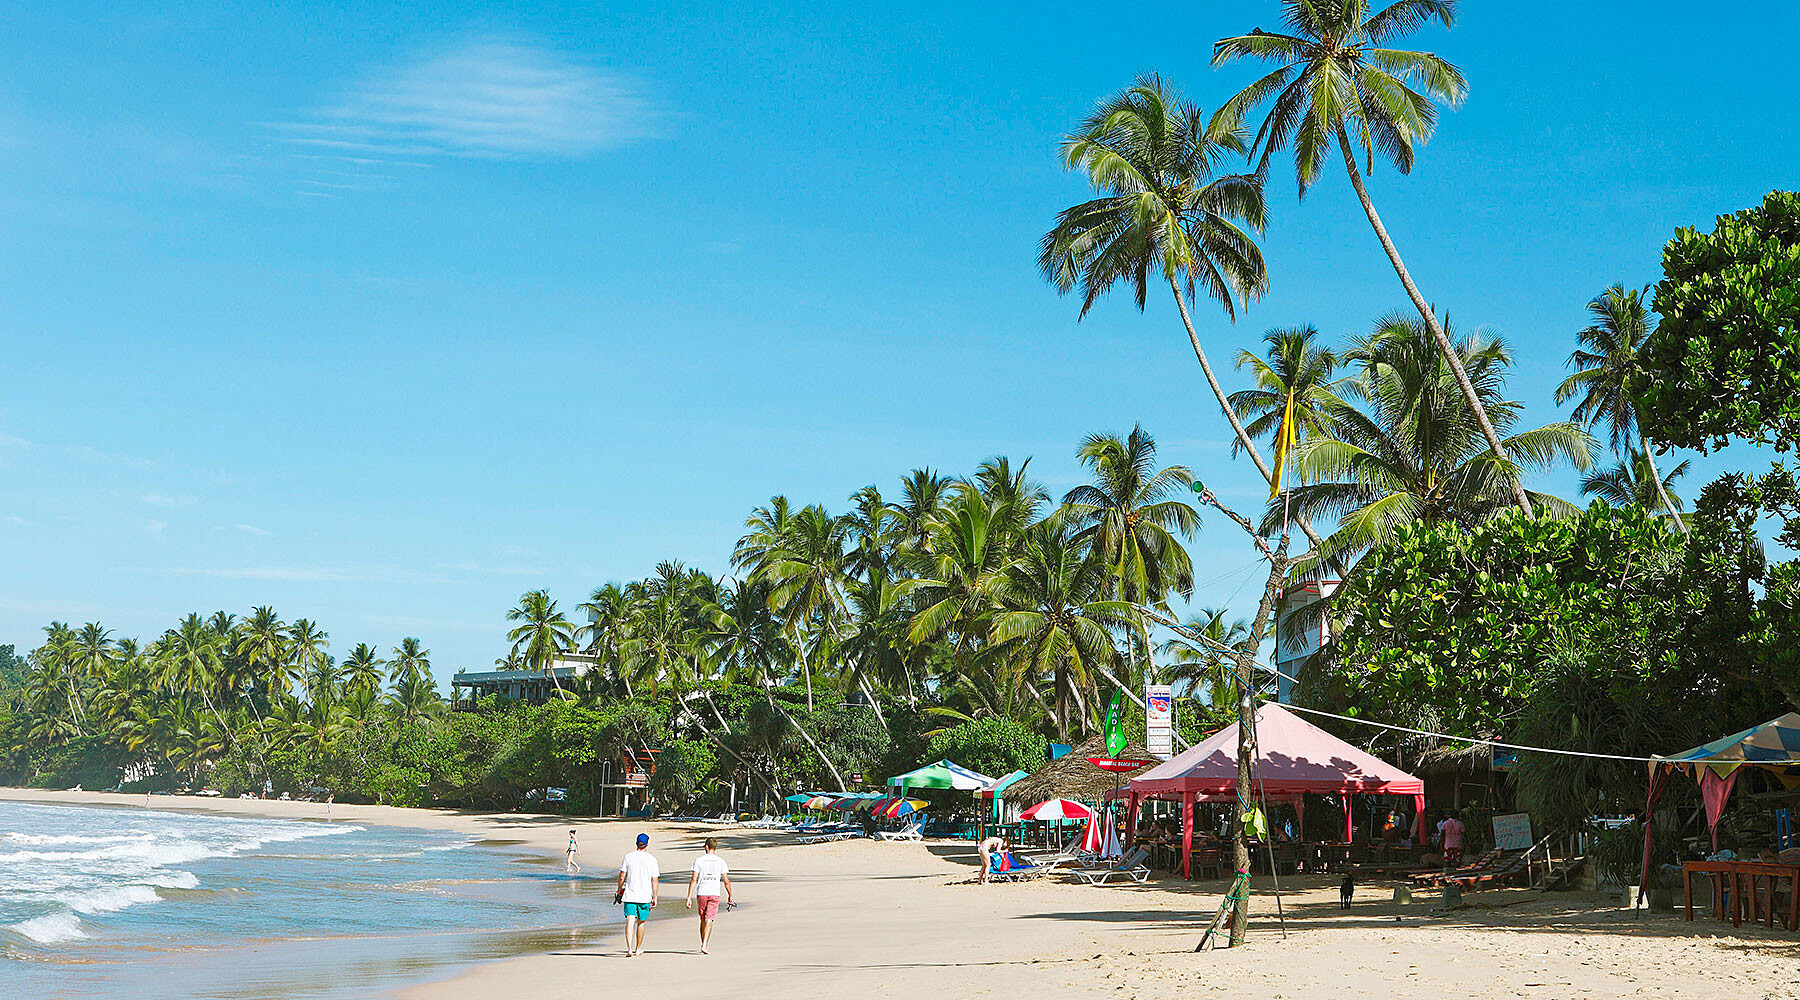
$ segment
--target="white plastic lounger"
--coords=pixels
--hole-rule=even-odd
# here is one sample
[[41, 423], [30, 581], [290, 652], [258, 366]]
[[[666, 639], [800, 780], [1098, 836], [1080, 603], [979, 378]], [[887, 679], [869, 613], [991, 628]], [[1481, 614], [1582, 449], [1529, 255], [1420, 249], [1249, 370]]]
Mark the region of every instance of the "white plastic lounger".
[[1107, 885], [1114, 877], [1140, 883], [1147, 881], [1151, 871], [1144, 862], [1149, 858], [1149, 851], [1139, 846], [1118, 863], [1112, 867], [1075, 869], [1073, 873], [1091, 885]]
[[899, 830], [895, 831], [878, 831], [877, 836], [884, 841], [922, 841], [923, 821], [908, 823]]

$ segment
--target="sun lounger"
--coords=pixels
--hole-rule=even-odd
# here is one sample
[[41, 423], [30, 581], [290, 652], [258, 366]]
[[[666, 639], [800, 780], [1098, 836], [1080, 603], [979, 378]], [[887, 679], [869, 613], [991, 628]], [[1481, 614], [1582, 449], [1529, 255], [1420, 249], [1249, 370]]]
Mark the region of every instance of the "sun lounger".
[[1073, 869], [1072, 873], [1091, 885], [1107, 885], [1115, 878], [1141, 883], [1147, 881], [1151, 871], [1145, 863], [1150, 855], [1147, 849], [1138, 846], [1115, 865], [1107, 867]]
[[1498, 849], [1492, 849], [1473, 861], [1447, 871], [1429, 871], [1410, 875], [1412, 881], [1426, 885], [1437, 885], [1448, 879], [1485, 870], [1491, 867], [1501, 860], [1503, 852]]
[[900, 830], [892, 831], [878, 831], [876, 836], [885, 841], [922, 841], [923, 837], [922, 832], [924, 824], [922, 820], [905, 824]]

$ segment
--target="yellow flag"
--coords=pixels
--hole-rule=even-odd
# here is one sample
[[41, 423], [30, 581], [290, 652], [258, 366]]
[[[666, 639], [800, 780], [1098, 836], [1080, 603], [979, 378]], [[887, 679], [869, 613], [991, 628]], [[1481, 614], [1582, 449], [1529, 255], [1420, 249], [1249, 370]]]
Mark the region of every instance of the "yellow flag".
[[1297, 440], [1297, 430], [1294, 424], [1294, 397], [1290, 389], [1286, 403], [1282, 420], [1278, 428], [1275, 445], [1273, 473], [1271, 479], [1270, 501], [1274, 500], [1280, 494], [1283, 474], [1288, 453]]

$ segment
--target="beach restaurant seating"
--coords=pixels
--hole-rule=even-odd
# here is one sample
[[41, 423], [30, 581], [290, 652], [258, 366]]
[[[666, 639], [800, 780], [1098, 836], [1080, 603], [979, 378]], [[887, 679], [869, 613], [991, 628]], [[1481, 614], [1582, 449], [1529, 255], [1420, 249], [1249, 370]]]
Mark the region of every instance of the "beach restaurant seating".
[[1115, 876], [1122, 881], [1127, 880], [1140, 883], [1147, 881], [1151, 869], [1145, 864], [1149, 852], [1140, 846], [1134, 849], [1116, 864], [1108, 867], [1074, 869], [1072, 873], [1090, 885], [1108, 885]]

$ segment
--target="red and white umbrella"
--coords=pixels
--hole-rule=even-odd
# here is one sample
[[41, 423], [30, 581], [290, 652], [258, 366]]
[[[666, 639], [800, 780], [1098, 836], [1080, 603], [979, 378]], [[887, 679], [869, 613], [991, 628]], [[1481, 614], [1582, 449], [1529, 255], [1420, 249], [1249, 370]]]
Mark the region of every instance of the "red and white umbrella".
[[1095, 815], [1095, 811], [1086, 806], [1070, 800], [1055, 798], [1038, 803], [1021, 812], [1022, 819], [1037, 821], [1050, 821], [1092, 819]]
[[1118, 856], [1120, 852], [1119, 841], [1116, 826], [1112, 812], [1108, 810], [1101, 812], [1086, 825], [1079, 849], [1102, 857]]

